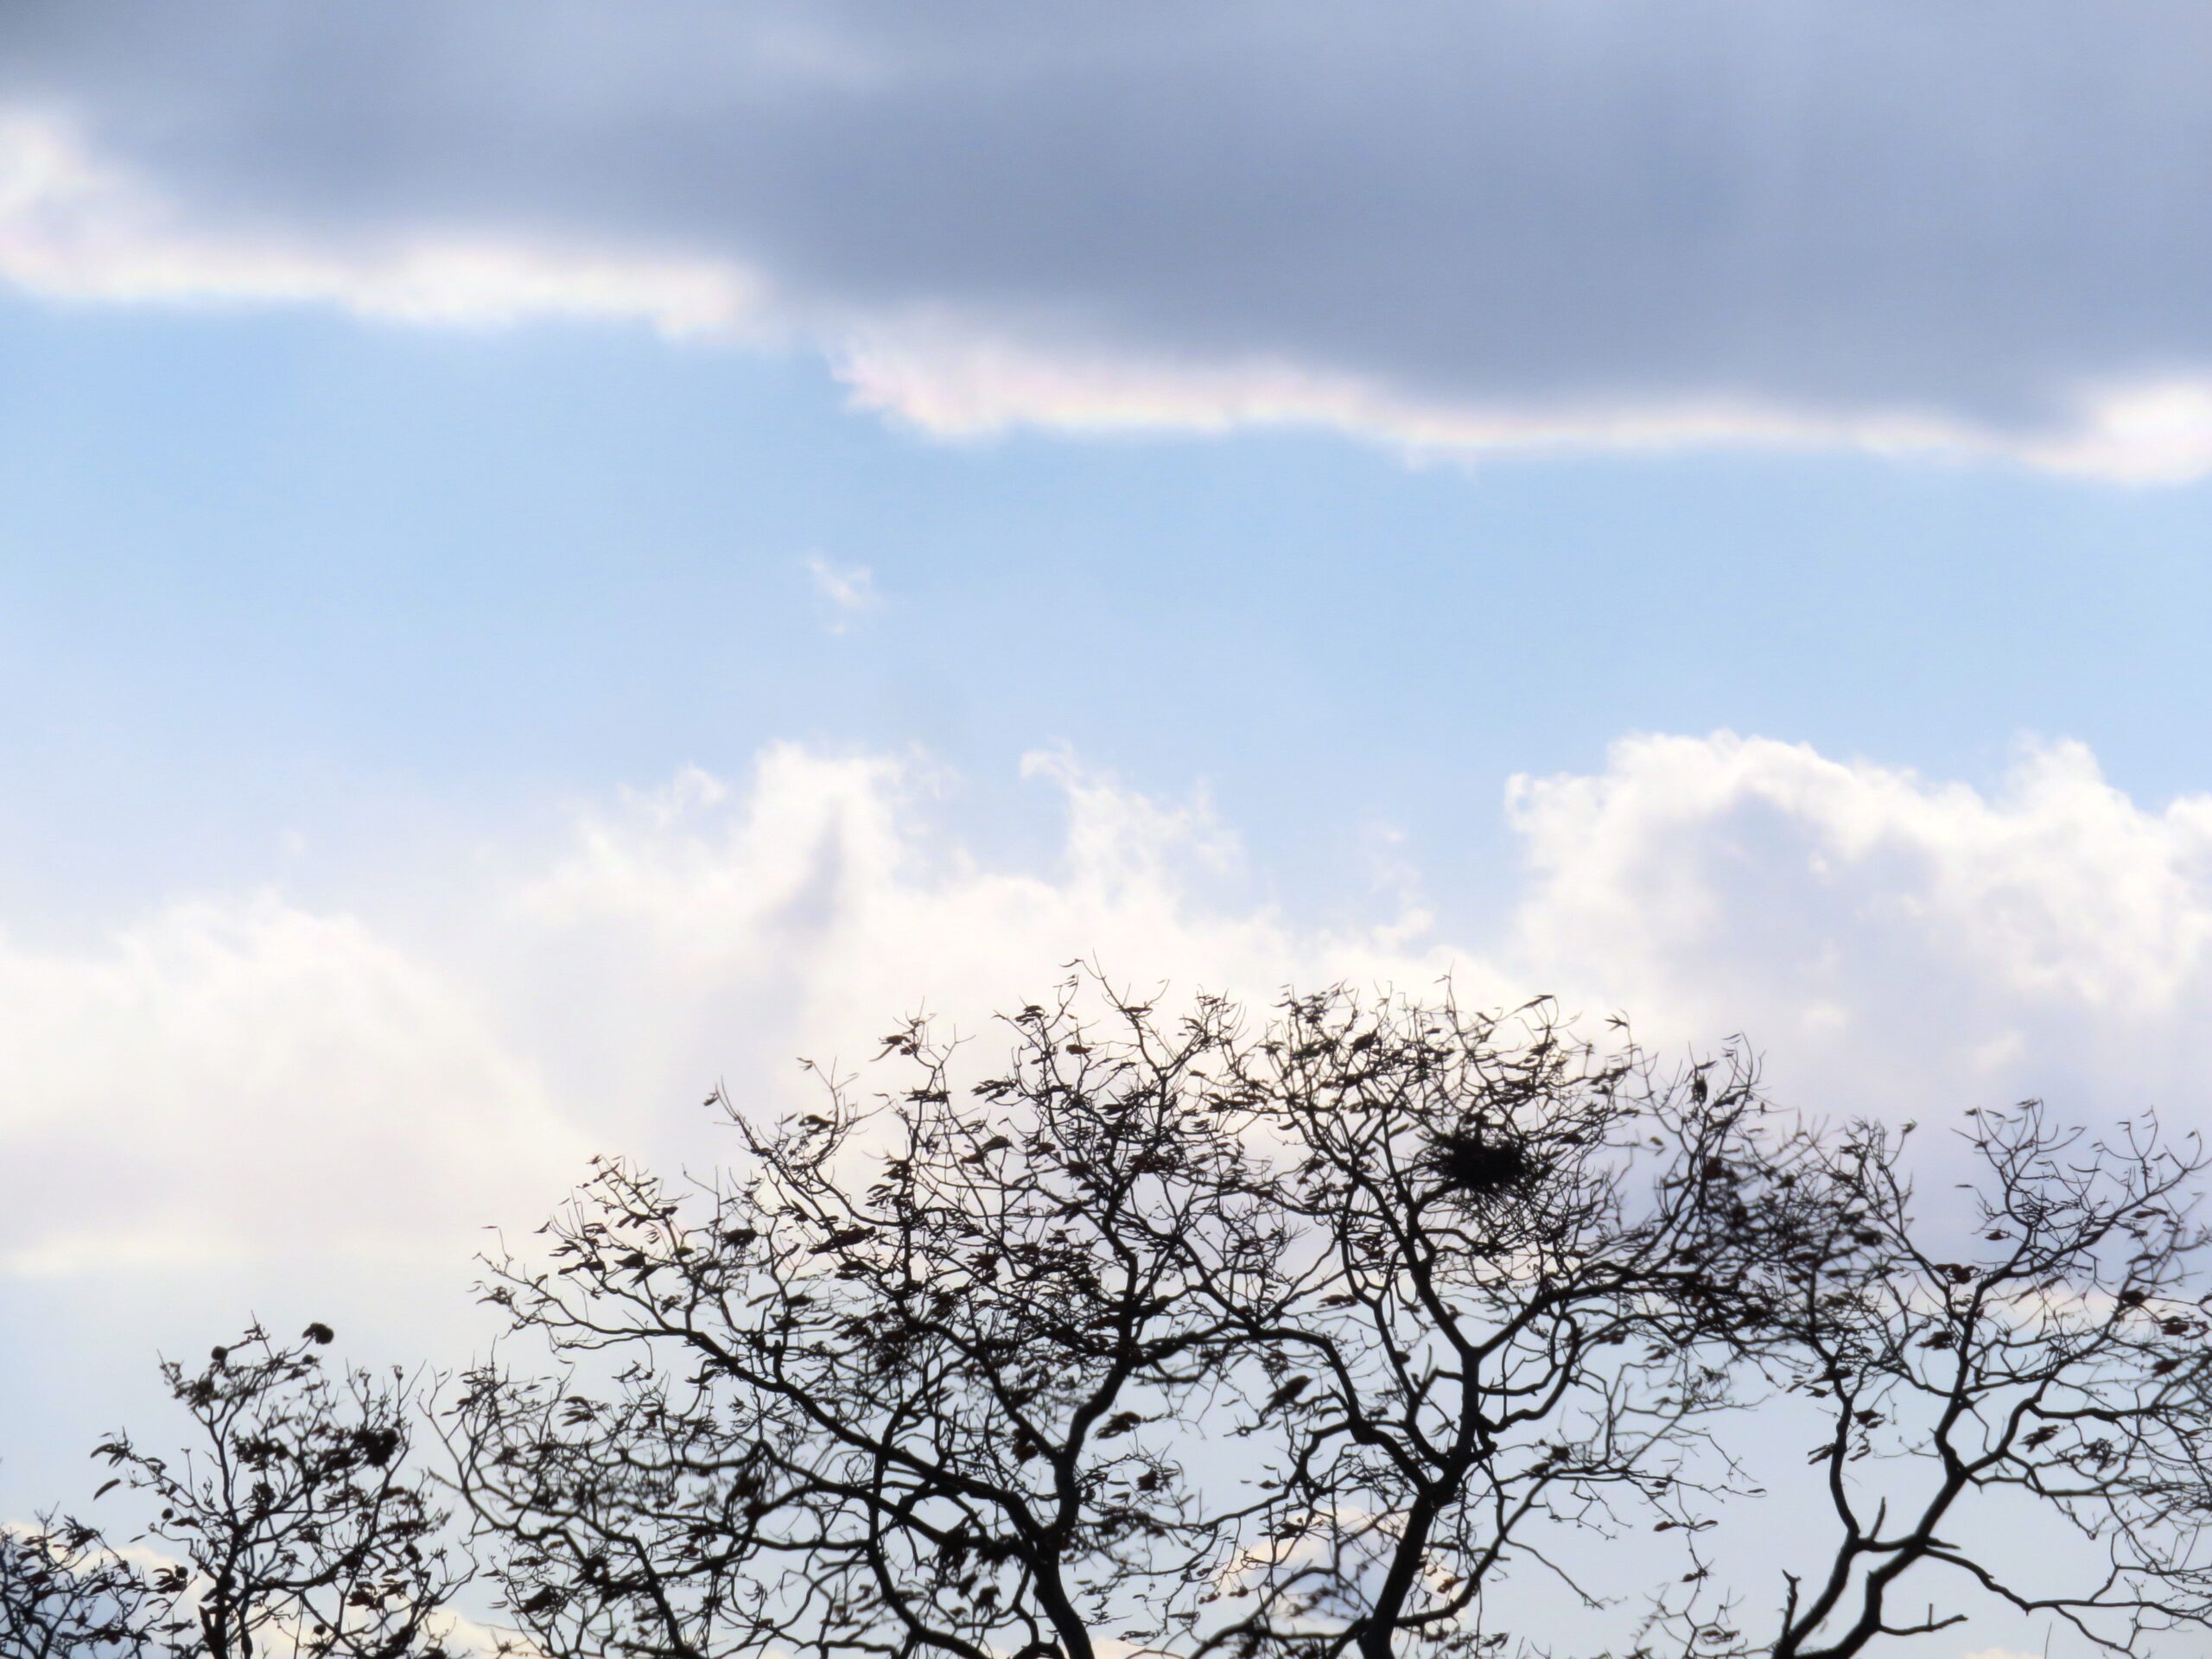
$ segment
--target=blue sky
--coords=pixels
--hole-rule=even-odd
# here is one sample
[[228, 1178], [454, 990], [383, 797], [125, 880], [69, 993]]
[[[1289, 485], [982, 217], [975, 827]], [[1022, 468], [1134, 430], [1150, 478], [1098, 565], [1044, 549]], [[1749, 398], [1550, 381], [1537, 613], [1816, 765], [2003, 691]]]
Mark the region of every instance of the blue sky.
[[[1427, 879], [1459, 889], [1473, 855], [1503, 849], [1497, 794], [1508, 773], [1594, 768], [1619, 734], [1736, 728], [1984, 784], [2001, 774], [2021, 734], [2081, 738], [2129, 792], [2152, 803], [2199, 782], [2203, 486], [2119, 487], [2001, 467], [1775, 455], [1572, 456], [1412, 464], [1390, 450], [1313, 434], [931, 440], [855, 413], [816, 361], [570, 326], [411, 332], [306, 313], [181, 315], [15, 302], [0, 318], [0, 526], [10, 550], [3, 609], [16, 808], [4, 821], [22, 903], [69, 914], [154, 899], [180, 880], [258, 880], [279, 828], [343, 846], [381, 810], [509, 818], [531, 803], [656, 779], [685, 764], [729, 771], [771, 740], [930, 749], [1038, 836], [1007, 779], [1025, 750], [1062, 741], [1140, 786], [1174, 792], [1202, 779], [1296, 904], [1348, 905], [1341, 849], [1372, 822], [1417, 836]], [[849, 614], [827, 598], [808, 562], [870, 573], [874, 602]]]
[[486, 1224], [532, 1225], [598, 1147], [711, 1159], [696, 1100], [718, 1078], [767, 1109], [795, 1097], [794, 1054], [860, 1053], [881, 1021], [924, 1003], [969, 1027], [1091, 950], [1116, 975], [1254, 991], [1340, 976], [1626, 1010], [1663, 1046], [1750, 1033], [1793, 1103], [1907, 1116], [2036, 1092], [2083, 1116], [2150, 1104], [2212, 1128], [2191, 1056], [2212, 996], [2212, 758], [2205, 737], [2212, 503], [2205, 24], [2164, 5], [2087, 35], [2056, 7], [1405, 6], [1385, 29], [1300, 7], [883, 10], [690, 5], [213, 7], [200, 16], [90, 0], [0, 21], [0, 1417], [37, 1424], [0, 1461], [0, 1510], [75, 1490], [83, 1444], [149, 1400], [152, 1351], [192, 1351], [245, 1316], [330, 1319], [367, 1353], [469, 1351], [468, 1256]]

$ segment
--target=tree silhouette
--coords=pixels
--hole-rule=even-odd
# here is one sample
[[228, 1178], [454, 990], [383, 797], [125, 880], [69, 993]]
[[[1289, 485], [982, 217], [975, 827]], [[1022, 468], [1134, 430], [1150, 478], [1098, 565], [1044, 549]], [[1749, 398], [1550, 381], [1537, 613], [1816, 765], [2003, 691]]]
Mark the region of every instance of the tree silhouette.
[[438, 1537], [446, 1516], [434, 1503], [427, 1478], [409, 1471], [411, 1427], [405, 1375], [350, 1370], [334, 1380], [317, 1351], [334, 1339], [328, 1327], [315, 1323], [292, 1344], [279, 1344], [257, 1326], [213, 1352], [198, 1371], [165, 1361], [162, 1377], [197, 1427], [194, 1443], [173, 1457], [152, 1452], [118, 1433], [93, 1452], [156, 1513], [147, 1534], [183, 1559], [156, 1587], [189, 1607], [195, 1629], [173, 1646], [213, 1659], [285, 1654], [299, 1659], [437, 1659], [440, 1615], [465, 1573]]
[[[1835, 1523], [1832, 1544], [1788, 1578], [1771, 1629], [1749, 1643], [1722, 1625], [1689, 1633], [1697, 1650], [1770, 1653], [1780, 1659], [1847, 1659], [1874, 1643], [1948, 1629], [1980, 1604], [2047, 1618], [2103, 1650], [2131, 1654], [2159, 1631], [2212, 1629], [2212, 1366], [2203, 1266], [2212, 1239], [2195, 1218], [2192, 1185], [2206, 1162], [2196, 1142], [2165, 1141], [2152, 1120], [2122, 1123], [2105, 1140], [2058, 1125], [2032, 1100], [2012, 1109], [1969, 1111], [1973, 1205], [1950, 1226], [1917, 1217], [1900, 1156], [1905, 1135], [1862, 1123], [1821, 1144], [1825, 1179], [1853, 1198], [1866, 1253], [1844, 1274], [1813, 1250], [1784, 1264], [1794, 1295], [1777, 1309], [1789, 1357], [1784, 1385], [1822, 1410], [1828, 1431], [1808, 1454]], [[2037, 1546], [2007, 1543], [2002, 1523], [2031, 1513], [2045, 1525]]]
[[867, 1104], [833, 1079], [820, 1109], [770, 1134], [734, 1114], [750, 1156], [747, 1179], [691, 1197], [624, 1164], [609, 1161], [551, 1229], [553, 1268], [499, 1262], [490, 1296], [582, 1370], [535, 1381], [487, 1369], [471, 1376], [453, 1412], [464, 1491], [481, 1524], [511, 1545], [493, 1570], [512, 1614], [550, 1653], [686, 1656], [798, 1649], [821, 1656], [910, 1652], [1090, 1657], [1102, 1635], [1156, 1644], [1217, 1553], [1226, 1517], [1199, 1508], [1180, 1462], [1190, 1436], [1227, 1426], [1247, 1363], [1211, 1289], [1259, 1302], [1276, 1296], [1281, 1220], [1257, 1201], [1243, 1147], [1192, 1109], [1193, 1084], [1218, 1059], [1224, 1033], [1203, 1020], [1166, 1033], [1144, 1007], [1121, 1006], [1116, 1038], [1088, 1032], [1065, 1003], [1022, 1012], [1008, 1071], [956, 1097], [944, 1052], [915, 1024], [884, 1039], [909, 1074], [896, 1096]]
[[111, 1659], [142, 1659], [188, 1650], [191, 1620], [178, 1618], [178, 1603], [189, 1577], [182, 1567], [148, 1569], [117, 1554], [95, 1527], [49, 1510], [22, 1531], [0, 1528], [0, 1654], [10, 1659], [73, 1659], [77, 1656], [109, 1656]]
[[408, 1468], [414, 1425], [406, 1374], [348, 1370], [334, 1380], [319, 1352], [334, 1339], [329, 1327], [315, 1322], [289, 1345], [252, 1326], [236, 1342], [214, 1348], [201, 1370], [163, 1361], [161, 1378], [194, 1425], [192, 1442], [173, 1455], [156, 1454], [118, 1432], [92, 1452], [114, 1472], [93, 1496], [126, 1488], [151, 1516], [143, 1533], [121, 1548], [89, 1522], [50, 1513], [30, 1529], [0, 1529], [0, 1659], [443, 1659], [442, 1615], [467, 1573], [442, 1536], [448, 1516], [433, 1502], [429, 1478]]
[[1777, 1132], [1740, 1056], [1662, 1080], [1630, 1045], [1605, 1055], [1563, 1028], [1548, 1001], [1501, 1018], [1398, 1001], [1367, 1004], [1340, 991], [1290, 1001], [1264, 1041], [1230, 1047], [1231, 1130], [1278, 1146], [1260, 1197], [1299, 1246], [1294, 1291], [1268, 1306], [1230, 1284], [1207, 1287], [1275, 1382], [1261, 1413], [1238, 1431], [1271, 1446], [1276, 1470], [1235, 1592], [1257, 1598], [1249, 1628], [1287, 1653], [1384, 1659], [1409, 1640], [1449, 1652], [1503, 1643], [1487, 1592], [1515, 1567], [1539, 1568], [1566, 1592], [1594, 1607], [1619, 1586], [1585, 1585], [1560, 1553], [1576, 1534], [1613, 1535], [1634, 1520], [1689, 1528], [1692, 1498], [1728, 1491], [1733, 1471], [1712, 1448], [1707, 1424], [1735, 1402], [1730, 1386], [1743, 1360], [1773, 1345], [1764, 1265], [1802, 1239], [1836, 1230], [1829, 1205], [1797, 1184], [1814, 1166], [1804, 1135]]
[[1738, 1357], [1765, 1341], [1747, 1287], [1806, 1203], [1789, 1192], [1801, 1140], [1769, 1132], [1748, 1071], [1657, 1083], [1632, 1049], [1603, 1060], [1535, 1004], [1513, 1022], [1340, 994], [1291, 1002], [1262, 1029], [1218, 998], [1173, 1021], [1110, 993], [1086, 1021], [1075, 988], [1012, 1019], [1012, 1065], [957, 1096], [948, 1052], [912, 1024], [885, 1041], [907, 1084], [866, 1105], [834, 1079], [821, 1109], [771, 1132], [732, 1112], [747, 1154], [742, 1179], [690, 1192], [612, 1160], [551, 1226], [545, 1259], [498, 1261], [488, 1295], [571, 1369], [537, 1378], [485, 1367], [454, 1402], [448, 1433], [511, 1613], [554, 1655], [704, 1656], [798, 1646], [817, 1654], [1094, 1655], [1103, 1639], [1172, 1652], [1389, 1653], [1402, 1639], [1493, 1645], [1484, 1591], [1508, 1562], [1543, 1561], [1542, 1526], [1617, 1527], [1630, 1507], [1680, 1517], [1690, 1491], [1727, 1477], [1689, 1464]]
[[[2038, 1103], [1970, 1114], [1961, 1148], [1926, 1159], [1908, 1130], [1803, 1122], [1770, 1105], [1746, 1049], [1664, 1071], [1618, 1031], [1594, 1043], [1542, 1001], [1503, 1015], [1339, 990], [1286, 999], [1263, 1019], [1205, 996], [1171, 1016], [1091, 978], [1010, 1018], [1006, 1061], [982, 1077], [918, 1020], [884, 1039], [879, 1092], [825, 1072], [817, 1109], [766, 1124], [714, 1096], [739, 1138], [732, 1174], [677, 1183], [607, 1158], [529, 1249], [491, 1260], [482, 1291], [507, 1325], [495, 1355], [436, 1390], [434, 1416], [468, 1547], [448, 1546], [433, 1484], [409, 1465], [420, 1398], [403, 1373], [326, 1372], [323, 1325], [284, 1345], [259, 1332], [162, 1376], [197, 1434], [175, 1459], [117, 1434], [96, 1452], [149, 1508], [151, 1563], [65, 1516], [0, 1534], [0, 1659], [439, 1659], [441, 1614], [479, 1570], [517, 1651], [556, 1659], [1372, 1659], [1590, 1649], [1642, 1659], [1847, 1659], [1992, 1612], [2040, 1619], [2111, 1654], [2144, 1655], [2164, 1632], [2212, 1630], [2212, 1239], [2194, 1216], [2203, 1154], [2143, 1120], [2099, 1138], [2057, 1125]], [[1972, 1197], [1920, 1207], [1910, 1171], [1964, 1161]], [[1816, 1502], [1816, 1521], [1766, 1524], [1777, 1495]]]

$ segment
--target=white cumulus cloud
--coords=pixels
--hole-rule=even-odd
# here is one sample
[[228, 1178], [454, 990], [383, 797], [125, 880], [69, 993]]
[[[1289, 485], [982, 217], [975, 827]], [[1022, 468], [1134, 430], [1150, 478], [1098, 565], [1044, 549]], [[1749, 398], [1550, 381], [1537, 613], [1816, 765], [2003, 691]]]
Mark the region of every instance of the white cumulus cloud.
[[964, 829], [960, 782], [920, 756], [772, 746], [744, 778], [696, 772], [588, 808], [552, 842], [495, 849], [460, 899], [436, 914], [378, 918], [308, 910], [270, 896], [165, 907], [95, 947], [60, 950], [0, 938], [0, 1160], [42, 1176], [0, 1221], [0, 1267], [18, 1274], [111, 1270], [137, 1261], [319, 1251], [461, 1262], [475, 1224], [531, 1225], [594, 1149], [709, 1162], [728, 1148], [696, 1102], [715, 1083], [771, 1111], [803, 1097], [796, 1058], [863, 1062], [888, 1023], [922, 1007], [988, 1041], [988, 1016], [1034, 995], [1082, 956], [1128, 983], [1226, 989], [1264, 1002], [1283, 988], [1342, 980], [1420, 991], [1448, 973], [1465, 1001], [1492, 1005], [1551, 991], [1590, 1020], [1621, 1009], [1662, 1049], [1749, 1034], [1784, 1100], [1812, 1109], [1921, 1116], [2044, 1093], [2067, 1116], [2096, 1118], [2155, 1105], [2180, 1125], [2211, 1128], [2193, 1044], [2212, 1012], [2212, 797], [2145, 805], [2113, 787], [2078, 745], [2031, 746], [1994, 790], [1728, 734], [1624, 740], [1596, 773], [1513, 779], [1503, 801], [1522, 861], [1509, 903], [1495, 915], [1434, 917], [1411, 898], [1385, 899], [1363, 925], [1324, 928], [1266, 893], [1265, 872], [1201, 793], [1162, 799], [1052, 751], [1026, 762], [1032, 785], [1058, 797], [1062, 830], [1049, 857], [986, 856]]
[[1513, 780], [1508, 807], [1527, 855], [1527, 877], [1505, 949], [1522, 969], [1632, 1009], [1675, 1032], [1745, 1029], [1772, 1051], [1797, 1091], [1830, 1109], [1980, 1103], [2041, 1091], [2091, 1116], [2160, 1103], [2212, 1128], [2190, 1056], [2191, 1034], [2212, 1011], [2212, 798], [2195, 796], [2147, 808], [2108, 784], [2085, 747], [2066, 743], [2025, 747], [2000, 789], [1988, 792], [1893, 768], [1825, 757], [1803, 746], [1722, 735], [1637, 738], [1617, 745], [1601, 774]]
[[0, 937], [0, 1163], [11, 1171], [9, 1200], [0, 1210], [0, 1273], [118, 1272], [213, 1262], [336, 1255], [451, 1270], [473, 1248], [475, 1229], [515, 1207], [540, 1205], [568, 1184], [584, 1152], [527, 1063], [504, 1049], [472, 1011], [468, 990], [348, 916], [310, 913], [264, 895], [230, 904], [199, 901], [168, 907], [90, 949], [44, 949]]
[[[772, 1079], [794, 1055], [861, 1057], [881, 1023], [925, 1004], [972, 1033], [1083, 956], [1138, 982], [1222, 988], [1264, 1001], [1285, 986], [1342, 980], [1419, 990], [1449, 974], [1465, 1001], [1495, 1004], [1548, 991], [1590, 1019], [1620, 1009], [1654, 1046], [1712, 1045], [1740, 1032], [1765, 1051], [1783, 1096], [1812, 1110], [1916, 1116], [2045, 1093], [2066, 1114], [2097, 1119], [2150, 1106], [2212, 1130], [2191, 1048], [2212, 1002], [2212, 796], [2145, 805], [2111, 785], [2078, 744], [2027, 745], [1999, 786], [1983, 789], [1777, 741], [1725, 734], [1624, 739], [1597, 773], [1511, 779], [1502, 804], [1519, 848], [1520, 874], [1501, 912], [1436, 918], [1413, 896], [1383, 900], [1366, 926], [1329, 931], [1300, 917], [1294, 899], [1255, 900], [1249, 855], [1201, 796], [1162, 801], [1053, 752], [1031, 756], [1025, 770], [1063, 800], [1060, 853], [1042, 866], [982, 859], [957, 832], [957, 786], [917, 758], [771, 748], [747, 781], [691, 777], [589, 815], [568, 851], [519, 893], [534, 960], [591, 964], [567, 993], [606, 1014], [607, 1028], [655, 1058], [652, 1077], [604, 1058], [631, 1097], [677, 1091], [666, 1062], [690, 1065], [689, 1078]], [[1417, 895], [1421, 872], [1400, 870], [1397, 890]]]

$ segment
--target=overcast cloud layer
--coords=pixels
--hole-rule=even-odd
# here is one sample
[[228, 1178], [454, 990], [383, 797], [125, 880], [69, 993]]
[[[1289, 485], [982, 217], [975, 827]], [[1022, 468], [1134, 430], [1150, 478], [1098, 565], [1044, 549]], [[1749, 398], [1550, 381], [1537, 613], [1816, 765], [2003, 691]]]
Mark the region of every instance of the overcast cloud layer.
[[1249, 423], [1313, 422], [1422, 447], [1745, 442], [1992, 454], [2120, 478], [2185, 478], [2212, 468], [2212, 13], [2179, 0], [2128, 5], [1576, 0], [1354, 8], [1271, 4], [896, 7], [436, 3], [170, 7], [82, 0], [0, 17], [0, 279], [58, 296], [316, 301], [404, 316], [610, 315], [823, 351], [865, 405], [945, 432], [1024, 423], [1217, 429]]

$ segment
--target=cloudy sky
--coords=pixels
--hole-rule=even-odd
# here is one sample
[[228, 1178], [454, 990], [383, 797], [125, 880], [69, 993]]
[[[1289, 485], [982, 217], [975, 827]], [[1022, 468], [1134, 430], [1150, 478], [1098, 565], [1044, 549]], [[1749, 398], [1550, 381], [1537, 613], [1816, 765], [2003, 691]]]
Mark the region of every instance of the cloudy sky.
[[2038, 1093], [2081, 1117], [2144, 1108], [2212, 1129], [2199, 1046], [2212, 1007], [2212, 16], [2200, 5], [1694, 0], [917, 7], [491, 0], [188, 6], [76, 0], [0, 11], [0, 1510], [79, 1489], [84, 1446], [120, 1414], [147, 1420], [153, 1351], [194, 1353], [248, 1315], [336, 1323], [363, 1356], [462, 1357], [485, 1338], [467, 1291], [485, 1226], [531, 1227], [598, 1149], [709, 1163], [721, 1145], [697, 1102], [719, 1080], [766, 1110], [797, 1096], [796, 1056], [861, 1058], [886, 1020], [925, 1007], [971, 1030], [1087, 952], [1119, 978], [1254, 991], [1341, 977], [1626, 1013], [1664, 1046], [1749, 1033], [1790, 1103], [1914, 1116]]

